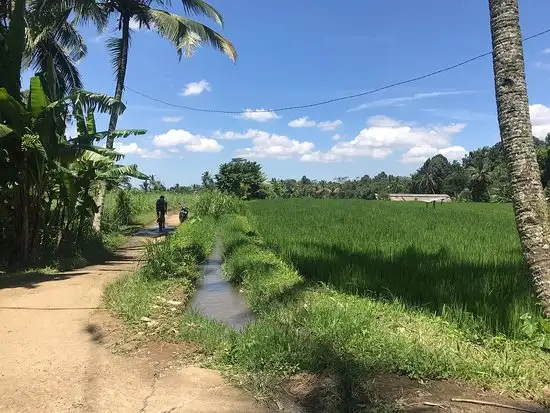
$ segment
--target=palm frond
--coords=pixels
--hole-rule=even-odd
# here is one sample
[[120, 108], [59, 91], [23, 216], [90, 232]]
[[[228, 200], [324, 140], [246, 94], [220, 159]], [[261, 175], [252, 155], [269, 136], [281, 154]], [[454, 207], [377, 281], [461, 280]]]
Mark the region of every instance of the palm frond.
[[60, 104], [59, 103], [61, 102], [74, 104], [73, 106], [81, 105], [83, 113], [88, 113], [90, 109], [94, 110], [101, 113], [110, 113], [115, 110], [118, 110], [119, 114], [123, 113], [125, 109], [125, 105], [116, 99], [105, 94], [91, 92], [83, 90], [79, 90], [61, 101], [55, 102], [49, 106]]
[[29, 0], [29, 11], [31, 14], [42, 15], [52, 9], [65, 11], [70, 10], [74, 12], [74, 19], [73, 23], [85, 24], [90, 23], [97, 27], [98, 31], [103, 31], [107, 26], [109, 19], [109, 12], [105, 3], [91, 0]]
[[53, 59], [54, 73], [54, 80], [58, 87], [60, 96], [63, 96], [73, 90], [80, 89], [83, 85], [80, 74], [76, 66], [74, 61], [51, 35], [43, 38], [35, 47], [31, 61], [35, 70], [42, 72], [47, 72], [49, 59]]
[[[106, 46], [109, 52], [111, 59], [111, 63], [115, 76], [117, 76], [120, 70], [120, 62], [122, 62], [123, 53], [124, 49], [124, 42], [122, 37], [112, 37], [106, 40]], [[131, 42], [131, 32], [130, 30], [128, 41]]]
[[187, 14], [201, 16], [205, 16], [213, 20], [217, 24], [223, 27], [224, 23], [222, 15], [212, 6], [206, 2], [202, 0], [182, 0], [183, 5], [184, 9]]
[[129, 136], [143, 135], [147, 133], [147, 130], [141, 129], [126, 129], [124, 130], [116, 130], [112, 132], [106, 131], [97, 132], [94, 136], [94, 140], [98, 141], [103, 139], [110, 135], [116, 138], [125, 138]]
[[13, 133], [13, 130], [7, 126], [0, 123], [0, 138], [6, 137], [7, 136]]
[[83, 150], [81, 156], [80, 154], [81, 159], [87, 162], [98, 163], [107, 163], [112, 162], [110, 158], [99, 153], [94, 150], [84, 149], [86, 150]]
[[183, 54], [190, 57], [201, 44], [208, 44], [227, 55], [232, 61], [236, 61], [237, 57], [237, 53], [232, 43], [221, 35], [207, 26], [188, 18], [157, 9], [149, 9], [149, 13], [154, 24], [156, 31], [162, 36], [173, 43], [176, 47], [180, 59]]
[[123, 154], [119, 153], [114, 150], [102, 147], [97, 146], [91, 145], [83, 145], [79, 146], [79, 150], [85, 152], [89, 151], [94, 152], [112, 161], [119, 161], [125, 158]]
[[81, 34], [76, 30], [74, 25], [65, 20], [59, 25], [55, 34], [55, 37], [62, 49], [66, 50], [71, 59], [77, 62], [85, 57], [87, 53], [87, 47]]
[[130, 176], [135, 178], [144, 180], [149, 177], [143, 173], [139, 171], [137, 165], [134, 164], [132, 165], [116, 166], [104, 172], [98, 173], [98, 177], [105, 179], [116, 179], [123, 176]]
[[28, 109], [31, 114], [35, 118], [39, 116], [44, 109], [48, 106], [49, 102], [47, 97], [44, 91], [40, 77], [36, 76], [30, 77], [30, 92], [28, 102]]

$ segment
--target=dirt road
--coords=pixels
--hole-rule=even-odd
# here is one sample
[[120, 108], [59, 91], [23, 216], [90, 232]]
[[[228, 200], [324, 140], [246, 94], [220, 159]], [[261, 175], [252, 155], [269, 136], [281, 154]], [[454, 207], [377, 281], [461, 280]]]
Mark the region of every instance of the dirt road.
[[[170, 363], [155, 361], [154, 354], [132, 357], [114, 353], [102, 344], [102, 327], [94, 321], [100, 305], [103, 287], [122, 273], [135, 267], [145, 236], [131, 238], [114, 261], [65, 273], [59, 277], [45, 278], [26, 285], [8, 286], [0, 290], [0, 413], [41, 412], [89, 412], [138, 413], [261, 412], [265, 411], [252, 397], [226, 384], [218, 372], [191, 366], [174, 368]], [[168, 216], [167, 225], [177, 225], [178, 216]]]

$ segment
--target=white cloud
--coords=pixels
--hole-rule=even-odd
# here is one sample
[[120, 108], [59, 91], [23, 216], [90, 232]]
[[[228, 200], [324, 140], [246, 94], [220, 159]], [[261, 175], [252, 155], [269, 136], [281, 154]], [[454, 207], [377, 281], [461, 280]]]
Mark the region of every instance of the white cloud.
[[446, 157], [449, 161], [460, 160], [465, 156], [467, 152], [466, 149], [460, 146], [453, 146], [445, 148], [439, 149], [432, 147], [428, 145], [413, 147], [402, 156], [401, 161], [403, 163], [410, 163], [419, 164], [425, 161], [429, 158], [434, 156], [440, 154]]
[[376, 159], [381, 159], [385, 158], [391, 154], [392, 150], [388, 148], [378, 148], [360, 147], [353, 143], [353, 142], [341, 142], [332, 147], [330, 151], [332, 153], [339, 156], [350, 157], [370, 157]]
[[369, 157], [380, 159], [387, 157], [396, 149], [407, 149], [412, 152], [407, 154], [407, 159], [424, 156], [425, 153], [437, 154], [439, 149], [451, 147], [452, 137], [464, 128], [464, 124], [437, 125], [426, 127], [422, 127], [411, 124], [406, 124], [400, 121], [384, 116], [375, 116], [368, 119], [368, 127], [360, 131], [359, 135], [350, 141], [338, 142], [331, 148], [330, 152], [343, 157]]
[[267, 136], [263, 135], [257, 137], [252, 140], [253, 146], [251, 147], [240, 149], [235, 154], [240, 157], [253, 158], [266, 158], [289, 159], [299, 155], [303, 155], [312, 151], [314, 147], [314, 143], [306, 141], [301, 142], [282, 135], [268, 134]]
[[140, 24], [138, 20], [134, 18], [131, 18], [130, 21], [129, 26], [131, 30], [142, 30], [149, 31], [152, 29], [156, 28], [156, 26], [154, 23], [150, 23], [148, 28], [146, 25], [142, 25], [140, 28]]
[[214, 137], [218, 139], [227, 140], [239, 140], [252, 139], [262, 137], [269, 137], [270, 133], [264, 131], [253, 129], [249, 129], [243, 133], [238, 132], [230, 131], [223, 132], [219, 130], [214, 133]]
[[116, 151], [122, 154], [127, 155], [134, 155], [138, 156], [142, 158], [161, 159], [166, 157], [165, 153], [158, 149], [152, 150], [153, 151], [143, 148], [139, 147], [137, 143], [133, 142], [127, 144], [119, 142], [115, 142], [114, 146]]
[[450, 147], [444, 148], [439, 150], [439, 153], [445, 156], [449, 161], [453, 161], [457, 160], [458, 161], [465, 157], [468, 151], [463, 147], [461, 146], [452, 146]]
[[252, 120], [260, 122], [265, 122], [281, 118], [275, 112], [263, 109], [245, 109], [241, 115], [235, 116], [238, 118], [248, 120]]
[[304, 154], [300, 157], [300, 161], [305, 162], [331, 163], [339, 162], [343, 159], [340, 156], [330, 152], [325, 152], [315, 151], [317, 152], [312, 152]]
[[543, 52], [541, 53], [546, 54], [550, 54], [550, 48], [547, 48], [541, 51]]
[[316, 127], [323, 131], [333, 131], [344, 123], [341, 120], [317, 122], [312, 120], [307, 117], [302, 117], [294, 120], [288, 123], [288, 126], [295, 128], [299, 128]]
[[341, 139], [343, 137], [339, 134], [335, 134], [331, 137], [333, 138], [331, 139], [336, 141]]
[[536, 68], [541, 69], [546, 69], [544, 70], [550, 69], [550, 63], [540, 62], [541, 61], [537, 61], [534, 63]]
[[544, 139], [549, 132], [550, 134], [550, 107], [540, 104], [534, 104], [529, 106], [531, 122], [532, 122], [532, 132], [535, 137], [539, 138]]
[[210, 83], [205, 80], [201, 80], [198, 82], [192, 82], [187, 84], [184, 89], [181, 90], [180, 95], [185, 96], [199, 95], [200, 94], [206, 91], [209, 92], [212, 90]]
[[185, 145], [185, 150], [192, 152], [220, 152], [223, 148], [223, 146], [219, 144], [216, 140], [202, 137], [195, 141], [190, 142], [190, 143]]
[[195, 135], [183, 129], [172, 129], [163, 134], [154, 136], [153, 141], [154, 145], [158, 147], [173, 147], [183, 145], [187, 151], [196, 152], [219, 152], [224, 148], [215, 139], [207, 138], [199, 135]]
[[307, 117], [302, 117], [294, 120], [288, 123], [288, 126], [295, 128], [301, 128], [312, 127], [316, 125], [315, 121], [311, 120]]
[[129, 24], [130, 29], [135, 30], [139, 30], [140, 28], [140, 24], [138, 20], [134, 18], [131, 18]]
[[358, 111], [361, 110], [378, 107], [397, 106], [402, 106], [406, 102], [439, 97], [445, 96], [456, 95], [471, 94], [476, 92], [474, 91], [448, 91], [444, 92], [440, 92], [418, 93], [411, 96], [399, 97], [383, 99], [362, 104], [354, 108], [349, 109], [348, 112]]
[[172, 116], [165, 116], [167, 117], [162, 117], [161, 120], [162, 122], [173, 123], [179, 122], [183, 120], [183, 116], [176, 116], [170, 117]]
[[344, 123], [340, 120], [336, 120], [334, 121], [327, 121], [319, 122], [317, 125], [318, 128], [323, 131], [332, 131], [336, 129]]

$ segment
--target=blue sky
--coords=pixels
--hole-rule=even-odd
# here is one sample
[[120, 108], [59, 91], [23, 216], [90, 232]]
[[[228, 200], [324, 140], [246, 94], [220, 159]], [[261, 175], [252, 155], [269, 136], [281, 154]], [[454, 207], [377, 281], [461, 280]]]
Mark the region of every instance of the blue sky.
[[[173, 47], [153, 32], [136, 29], [132, 41], [126, 82], [128, 86], [153, 97], [178, 104], [207, 108], [239, 110], [269, 108], [307, 103], [359, 92], [423, 74], [490, 50], [488, 5], [486, 1], [394, 0], [376, 1], [352, 0], [339, 7], [335, 3], [310, 0], [281, 0], [274, 2], [251, 0], [229, 1], [211, 0], [225, 18], [224, 35], [233, 42], [239, 54], [236, 65], [216, 51], [203, 47], [191, 58], [179, 62]], [[217, 171], [219, 164], [239, 155], [258, 160], [269, 177], [308, 177], [321, 179], [379, 173], [410, 174], [429, 156], [442, 152], [451, 159], [460, 159], [466, 151], [498, 142], [491, 58], [487, 57], [463, 67], [428, 79], [368, 96], [314, 108], [278, 113], [245, 114], [241, 116], [200, 113], [171, 108], [126, 91], [124, 98], [127, 108], [117, 127], [148, 129], [147, 135], [120, 140], [118, 150], [127, 154], [125, 162], [138, 164], [142, 171], [157, 176], [168, 185], [199, 183], [203, 170]], [[526, 68], [534, 132], [542, 137], [550, 130], [550, 34], [525, 43]], [[115, 81], [104, 41], [113, 31], [99, 36], [92, 27], [86, 27], [81, 30], [88, 43], [89, 55], [79, 64], [86, 89], [114, 94]], [[543, 0], [520, 0], [521, 24], [524, 37], [549, 28], [550, 3]], [[181, 2], [173, 1], [173, 12], [183, 14]]]

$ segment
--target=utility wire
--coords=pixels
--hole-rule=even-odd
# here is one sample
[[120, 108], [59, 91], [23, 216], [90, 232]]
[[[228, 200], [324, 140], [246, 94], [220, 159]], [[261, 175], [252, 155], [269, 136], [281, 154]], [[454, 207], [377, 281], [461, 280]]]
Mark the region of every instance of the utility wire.
[[[249, 113], [274, 112], [280, 112], [315, 107], [337, 102], [356, 98], [372, 94], [399, 86], [412, 83], [421, 80], [458, 68], [485, 57], [492, 55], [491, 51], [476, 56], [432, 72], [405, 80], [386, 85], [360, 93], [334, 98], [307, 104], [288, 106], [272, 109], [266, 109], [250, 110]], [[221, 110], [205, 108], [199, 108], [176, 104], [152, 97], [125, 85], [125, 89], [153, 101], [169, 106], [192, 111], [209, 113], [232, 114], [241, 114], [246, 111], [240, 110]], [[525, 42], [544, 35], [550, 33], [550, 28], [524, 38], [522, 42]]]

